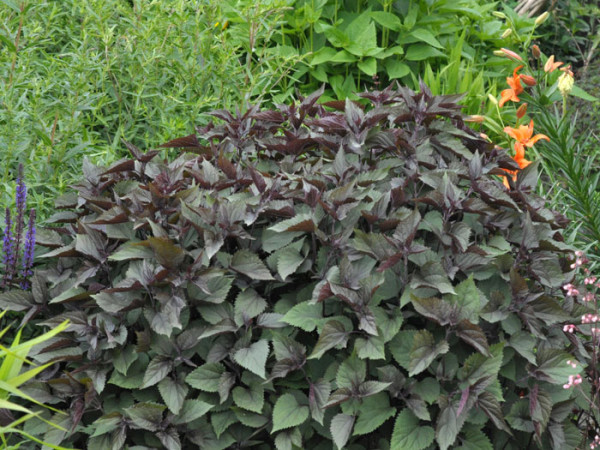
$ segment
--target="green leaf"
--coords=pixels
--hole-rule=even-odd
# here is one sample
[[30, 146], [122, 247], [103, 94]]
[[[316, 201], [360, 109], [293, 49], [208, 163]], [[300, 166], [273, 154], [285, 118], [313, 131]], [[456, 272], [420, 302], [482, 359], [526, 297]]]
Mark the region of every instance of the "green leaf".
[[345, 347], [348, 339], [348, 333], [342, 323], [336, 320], [329, 320], [323, 327], [318, 340], [311, 354], [307, 359], [319, 359], [326, 351], [339, 345]]
[[532, 375], [539, 380], [555, 384], [565, 384], [569, 376], [577, 374], [581, 372], [582, 366], [578, 364], [577, 368], [573, 368], [566, 362], [575, 358], [562, 350], [550, 348], [538, 349], [537, 356], [537, 368], [533, 371]]
[[233, 256], [231, 260], [230, 268], [235, 271], [245, 275], [252, 279], [269, 281], [274, 279], [264, 263], [256, 254], [246, 250], [238, 250]]
[[395, 14], [387, 12], [381, 11], [374, 11], [370, 13], [370, 17], [376, 22], [386, 28], [395, 31], [400, 31], [402, 28], [402, 23], [399, 17]]
[[298, 448], [302, 448], [302, 436], [300, 430], [297, 428], [290, 430], [286, 430], [278, 434], [275, 440], [275, 445], [277, 450], [293, 450], [295, 445]]
[[250, 320], [263, 312], [267, 307], [267, 302], [253, 289], [249, 288], [239, 293], [236, 299], [234, 311], [235, 315], [235, 322], [238, 326], [242, 326]]
[[419, 330], [415, 335], [410, 353], [409, 376], [415, 375], [427, 369], [434, 359], [441, 354], [447, 353], [449, 349], [448, 343], [444, 340], [441, 341], [436, 344], [433, 336], [428, 330]]
[[144, 430], [153, 431], [158, 431], [162, 421], [163, 412], [166, 408], [165, 406], [154, 403], [147, 403], [145, 402], [136, 404], [130, 408], [126, 408], [124, 411], [132, 421], [134, 425]]
[[321, 379], [314, 383], [310, 383], [309, 390], [309, 406], [312, 418], [321, 425], [323, 425], [324, 411], [324, 406], [328, 401], [331, 390], [331, 386], [328, 381]]
[[489, 439], [485, 433], [479, 429], [471, 428], [467, 430], [467, 427], [465, 426], [464, 434], [464, 438], [462, 441], [462, 446], [458, 448], [461, 450], [493, 450], [493, 447]]
[[303, 331], [310, 332], [316, 329], [323, 320], [322, 310], [323, 308], [322, 304], [316, 303], [312, 303], [308, 300], [303, 302], [299, 303], [293, 307], [285, 314], [281, 320], [295, 327], [302, 329]]
[[419, 28], [414, 30], [409, 34], [411, 35], [419, 40], [424, 42], [434, 47], [440, 48], [444, 48], [440, 42], [436, 38], [428, 29]]
[[394, 358], [404, 369], [408, 370], [411, 363], [411, 356], [410, 356], [413, 344], [414, 338], [417, 332], [413, 330], [403, 330], [398, 333], [388, 346]]
[[391, 449], [414, 450], [422, 450], [430, 446], [434, 439], [434, 430], [428, 426], [419, 426], [419, 420], [409, 409], [403, 409], [397, 416], [392, 436], [390, 447]]
[[365, 380], [366, 376], [367, 365], [365, 361], [358, 358], [354, 355], [352, 355], [343, 362], [339, 367], [336, 376], [336, 384], [338, 388], [354, 388], [360, 385]]
[[283, 394], [278, 399], [273, 408], [273, 428], [271, 433], [281, 430], [297, 426], [305, 422], [309, 415], [309, 406], [300, 405], [294, 396], [290, 394]]
[[439, 399], [440, 391], [440, 384], [437, 379], [429, 377], [422, 380], [416, 384], [414, 388], [414, 392], [418, 395], [425, 401], [431, 404], [435, 402]]
[[504, 343], [499, 343], [490, 347], [491, 357], [486, 356], [479, 353], [474, 353], [466, 359], [464, 364], [458, 374], [458, 379], [463, 381], [460, 387], [464, 389], [467, 385], [473, 385], [485, 378], [490, 378], [489, 382], [496, 378], [501, 367], [503, 356], [503, 347]]
[[234, 360], [243, 367], [262, 378], [266, 378], [265, 370], [266, 362], [269, 352], [269, 345], [267, 340], [260, 340], [246, 348], [243, 348], [236, 351], [233, 356]]
[[116, 313], [129, 306], [130, 306], [133, 300], [133, 297], [130, 292], [116, 292], [112, 293], [102, 292], [98, 292], [100, 293], [91, 296], [96, 302], [99, 307], [103, 310], [110, 313]]
[[482, 306], [481, 295], [474, 282], [473, 275], [470, 275], [467, 279], [455, 286], [456, 295], [444, 295], [444, 300], [455, 307], [458, 313], [459, 321], [464, 319], [469, 320], [472, 324], [477, 324], [479, 320], [479, 316]]
[[305, 259], [297, 250], [291, 247], [287, 247], [278, 251], [277, 258], [277, 270], [282, 280], [285, 280], [289, 275], [294, 274], [297, 269], [301, 266]]
[[240, 423], [246, 426], [253, 428], [260, 428], [264, 426], [269, 422], [268, 418], [262, 415], [253, 413], [239, 408], [234, 408], [234, 411]]
[[197, 368], [188, 374], [186, 381], [189, 385], [197, 389], [207, 392], [218, 392], [221, 376], [225, 371], [225, 367], [219, 363], [207, 363]]
[[179, 412], [176, 416], [171, 419], [171, 424], [177, 425], [189, 423], [203, 416], [210, 410], [215, 406], [200, 400], [189, 399], [184, 401], [182, 406]]
[[457, 411], [454, 405], [448, 404], [440, 413], [437, 419], [436, 434], [435, 432], [436, 438], [441, 450], [447, 450], [454, 443], [463, 424], [464, 423], [464, 414], [460, 415], [463, 417], [461, 420], [457, 415]]
[[210, 418], [212, 426], [215, 434], [218, 439], [230, 426], [238, 421], [237, 417], [233, 411], [227, 410], [228, 411], [213, 413]]
[[237, 406], [244, 409], [261, 414], [264, 404], [264, 389], [259, 385], [256, 384], [248, 388], [237, 386], [232, 390], [232, 397]]
[[158, 383], [166, 377], [172, 369], [173, 364], [172, 361], [162, 356], [155, 356], [150, 362], [144, 374], [143, 380], [142, 389], [152, 386]]
[[329, 62], [336, 53], [336, 50], [331, 47], [326, 46], [313, 53], [312, 57], [309, 63], [313, 66]]
[[385, 63], [386, 71], [390, 80], [401, 78], [409, 74], [410, 72], [410, 67], [406, 64], [395, 58], [389, 58]]
[[184, 402], [188, 389], [186, 385], [175, 380], [169, 377], [162, 380], [158, 385], [158, 389], [163, 400], [171, 412], [176, 415], [179, 414]]
[[599, 100], [599, 98], [591, 95], [583, 90], [583, 89], [576, 85], [573, 85], [570, 95], [583, 99], [588, 101], [595, 102]]
[[355, 348], [357, 352], [359, 358], [364, 359], [370, 359], [375, 360], [379, 359], [384, 360], [385, 358], [385, 344], [383, 338], [380, 336], [369, 336], [365, 339], [361, 338], [356, 339], [355, 344]]
[[108, 258], [108, 260], [113, 261], [120, 261], [132, 259], [148, 259], [153, 257], [154, 253], [150, 248], [138, 245], [135, 245], [135, 243], [129, 242], [123, 245], [115, 252], [111, 254]]
[[377, 72], [377, 61], [374, 57], [370, 57], [365, 59], [358, 62], [357, 65], [359, 69], [369, 76], [374, 76]]
[[389, 405], [389, 399], [387, 393], [381, 393], [365, 398], [362, 402], [359, 412], [359, 415], [355, 425], [353, 435], [361, 435], [368, 434], [374, 431], [390, 418], [394, 416], [397, 410]]
[[429, 45], [425, 44], [412, 44], [406, 52], [405, 59], [409, 61], [420, 61], [431, 58], [438, 57], [447, 57], [447, 55], [439, 50]]
[[340, 413], [332, 418], [330, 427], [330, 431], [334, 442], [338, 449], [341, 450], [345, 446], [349, 439], [351, 435], [355, 419], [355, 416], [348, 415]]

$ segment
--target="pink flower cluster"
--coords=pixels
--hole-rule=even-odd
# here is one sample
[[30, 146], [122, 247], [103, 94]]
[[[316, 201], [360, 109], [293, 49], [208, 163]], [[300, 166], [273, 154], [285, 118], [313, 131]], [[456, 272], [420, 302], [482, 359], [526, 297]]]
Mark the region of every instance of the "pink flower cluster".
[[576, 368], [577, 366], [576, 362], [569, 360], [567, 361], [567, 365], [570, 365], [572, 368]]
[[599, 321], [600, 319], [600, 318], [598, 315], [594, 314], [586, 314], [581, 317], [581, 320], [583, 324], [590, 323], [595, 323]]
[[577, 289], [573, 284], [569, 283], [563, 286], [563, 288], [566, 292], [568, 296], [575, 296], [579, 295], [579, 291]]
[[598, 435], [596, 435], [593, 441], [590, 445], [590, 449], [600, 448], [600, 436]]
[[563, 389], [568, 389], [574, 386], [579, 384], [583, 381], [581, 377], [578, 373], [577, 375], [573, 375], [569, 376], [568, 381], [568, 383], [563, 385]]
[[579, 250], [575, 252], [576, 259], [575, 262], [570, 265], [570, 268], [573, 269], [579, 267], [588, 262], [587, 258], [586, 258], [581, 250]]
[[563, 330], [564, 332], [568, 333], [572, 333], [575, 331], [576, 327], [575, 325], [571, 324], [566, 324], [568, 325], [564, 325]]

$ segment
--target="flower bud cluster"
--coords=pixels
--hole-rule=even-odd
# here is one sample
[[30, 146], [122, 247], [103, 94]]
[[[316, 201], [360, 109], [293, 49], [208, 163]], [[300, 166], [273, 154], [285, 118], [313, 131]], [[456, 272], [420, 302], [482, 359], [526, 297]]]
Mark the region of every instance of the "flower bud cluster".
[[590, 449], [600, 448], [600, 435], [596, 435], [592, 443], [590, 443]]
[[579, 384], [583, 381], [581, 376], [579, 374], [575, 375], [572, 375], [568, 377], [568, 383], [563, 385], [563, 389], [568, 389]]

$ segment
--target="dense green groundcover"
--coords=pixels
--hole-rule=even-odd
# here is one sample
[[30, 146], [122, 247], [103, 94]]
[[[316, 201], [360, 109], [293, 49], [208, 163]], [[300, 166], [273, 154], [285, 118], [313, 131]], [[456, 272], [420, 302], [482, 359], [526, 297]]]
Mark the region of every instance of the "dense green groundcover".
[[25, 428], [51, 442], [88, 449], [154, 448], [367, 449], [575, 449], [583, 439], [571, 412], [583, 404], [575, 391], [562, 388], [568, 377], [581, 371], [565, 362], [586, 352], [577, 336], [563, 333], [561, 324], [582, 313], [559, 290], [571, 274], [561, 231], [565, 219], [547, 209], [535, 193], [536, 163], [520, 172], [508, 191], [499, 176], [518, 167], [505, 151], [483, 140], [463, 123], [458, 96], [433, 96], [423, 84], [419, 94], [400, 86], [361, 94], [361, 104], [349, 101], [318, 104], [319, 91], [295, 105], [269, 110], [252, 107], [245, 113], [214, 112], [219, 123], [197, 128], [197, 133], [166, 144], [186, 150], [170, 163], [159, 161], [155, 149], [145, 153], [128, 143], [132, 156], [104, 169], [85, 162], [82, 178], [73, 191], [56, 201], [55, 227], [40, 234], [38, 243], [49, 248], [46, 267], [34, 275], [32, 292], [12, 291], [0, 295], [0, 307], [27, 312], [33, 322], [53, 326], [69, 318], [71, 327], [35, 357], [40, 363], [57, 359], [56, 369], [29, 389], [42, 400], [69, 411], [69, 418], [55, 417], [68, 434], [32, 421]]

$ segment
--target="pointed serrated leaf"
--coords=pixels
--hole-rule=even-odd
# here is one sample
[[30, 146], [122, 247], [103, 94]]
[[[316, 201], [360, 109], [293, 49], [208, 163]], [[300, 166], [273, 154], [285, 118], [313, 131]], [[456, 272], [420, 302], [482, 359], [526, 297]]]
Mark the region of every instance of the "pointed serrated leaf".
[[436, 357], [449, 351], [449, 345], [444, 339], [436, 344], [434, 338], [428, 330], [418, 330], [414, 337], [410, 353], [409, 376], [412, 376], [426, 370]]
[[323, 327], [319, 338], [308, 359], [320, 358], [326, 351], [339, 345], [345, 346], [347, 342], [349, 333], [346, 331], [344, 325], [340, 322], [336, 320], [329, 320]]
[[125, 409], [124, 411], [131, 420], [135, 426], [148, 431], [158, 431], [162, 420], [163, 412], [166, 408], [166, 406], [148, 402], [141, 403], [138, 403], [131, 407]]
[[277, 270], [282, 280], [285, 280], [289, 275], [294, 274], [297, 269], [301, 266], [305, 258], [295, 249], [290, 247], [286, 247], [278, 252], [277, 263]]
[[241, 408], [260, 414], [262, 411], [264, 403], [264, 389], [258, 385], [254, 385], [248, 388], [237, 386], [232, 390], [232, 396], [235, 404]]
[[290, 394], [283, 394], [276, 402], [273, 409], [273, 428], [271, 433], [281, 430], [297, 426], [305, 422], [309, 415], [309, 406], [300, 405], [295, 397]]
[[234, 311], [236, 324], [240, 326], [244, 325], [247, 321], [261, 314], [267, 307], [267, 302], [253, 289], [249, 288], [239, 293], [236, 299]]
[[186, 382], [191, 386], [206, 392], [218, 392], [221, 376], [225, 371], [225, 367], [219, 363], [207, 363], [190, 372], [186, 378]]
[[395, 423], [390, 446], [391, 449], [413, 450], [423, 450], [430, 446], [434, 439], [435, 434], [433, 428], [426, 426], [419, 426], [419, 420], [409, 409], [403, 409], [398, 415]]
[[144, 374], [143, 380], [142, 389], [152, 386], [158, 383], [162, 380], [168, 375], [172, 368], [172, 361], [161, 356], [155, 356], [150, 362]]
[[269, 281], [274, 279], [263, 261], [254, 253], [248, 250], [238, 250], [233, 256], [231, 260], [230, 268], [235, 271], [245, 275], [252, 279]]
[[188, 389], [183, 382], [179, 382], [169, 377], [167, 377], [158, 383], [158, 389], [163, 400], [169, 409], [173, 414], [178, 415], [183, 405]]
[[328, 400], [331, 390], [331, 386], [329, 382], [322, 379], [314, 383], [310, 383], [309, 390], [309, 406], [312, 418], [320, 424], [323, 425], [324, 411], [324, 407]]
[[341, 450], [345, 446], [349, 439], [352, 433], [352, 429], [356, 418], [357, 417], [340, 413], [332, 418], [330, 427], [330, 431], [334, 442], [338, 450]]
[[240, 349], [235, 352], [233, 356], [235, 361], [243, 367], [262, 378], [266, 378], [265, 370], [266, 362], [269, 352], [269, 345], [267, 340], [260, 340], [250, 345], [249, 347]]
[[353, 435], [364, 435], [373, 432], [389, 419], [394, 416], [396, 412], [396, 408], [390, 406], [388, 396], [385, 392], [381, 394], [366, 398], [362, 402], [358, 418], [356, 421], [354, 428]]
[[457, 336], [459, 337], [472, 346], [484, 355], [491, 356], [488, 343], [485, 334], [481, 328], [465, 319], [458, 324], [456, 330]]
[[323, 306], [317, 303], [313, 303], [309, 301], [306, 301], [299, 303], [293, 307], [283, 316], [282, 321], [288, 324], [308, 332], [313, 331], [323, 320], [322, 310]]
[[184, 401], [179, 413], [170, 420], [173, 425], [179, 425], [189, 423], [203, 416], [215, 406], [200, 400], [199, 400], [188, 399]]

